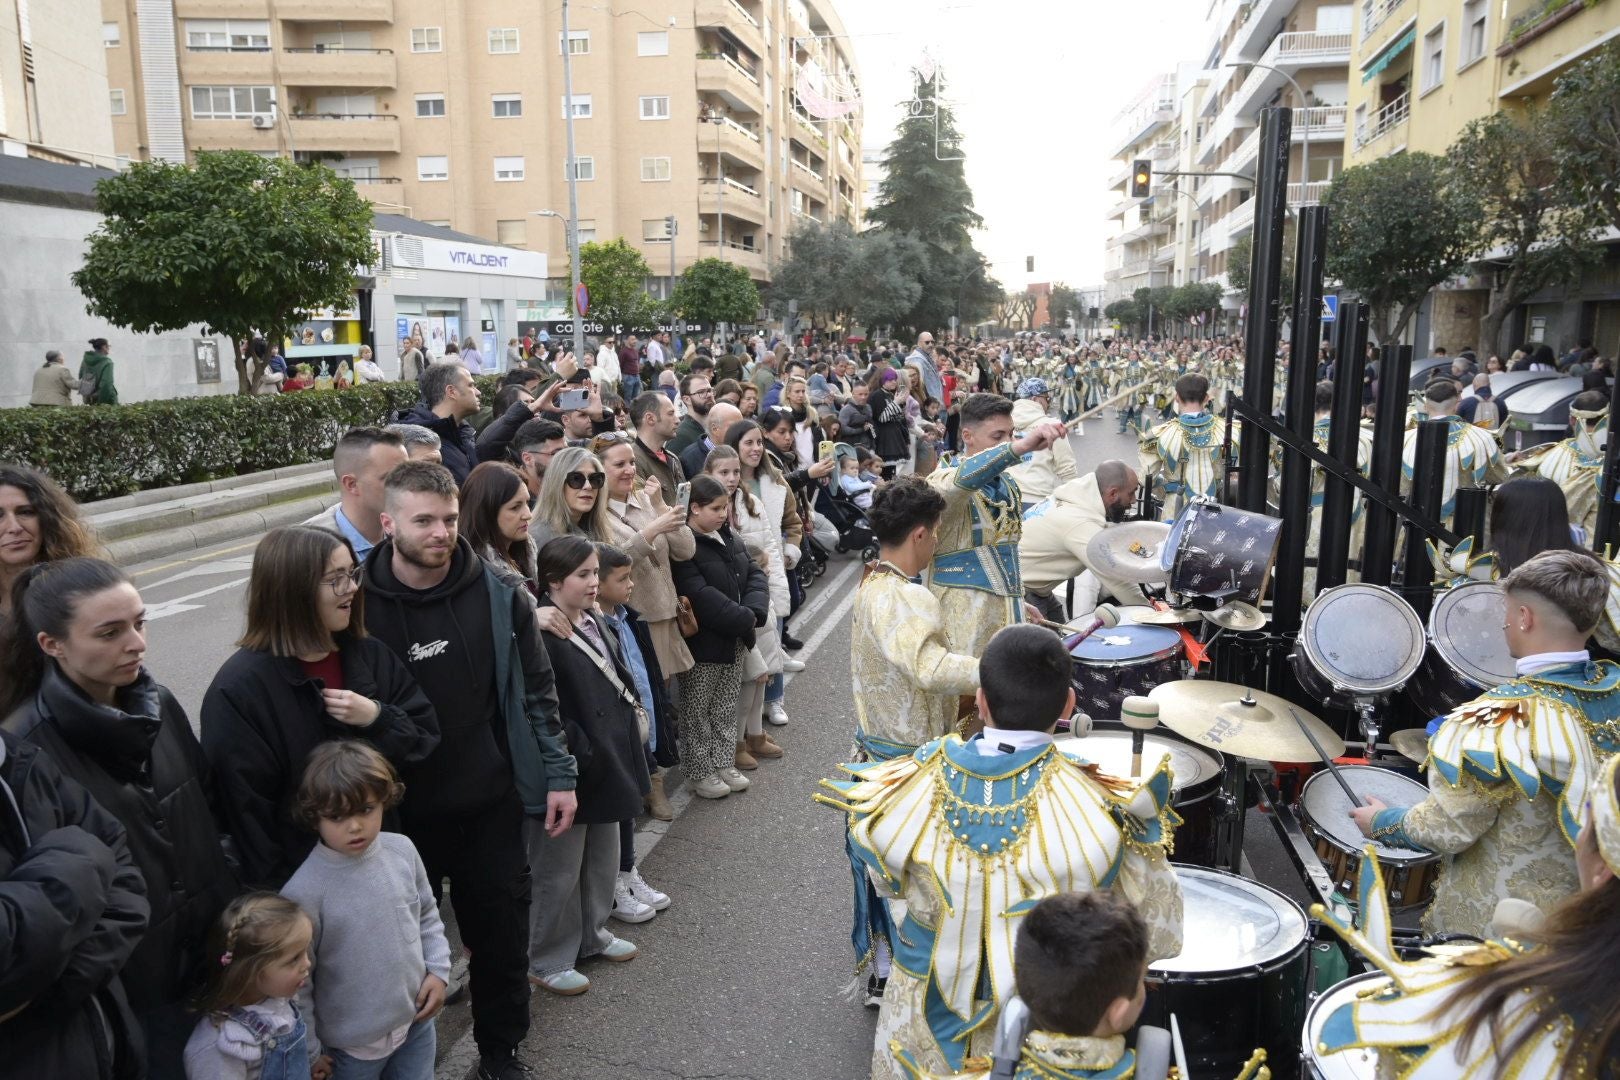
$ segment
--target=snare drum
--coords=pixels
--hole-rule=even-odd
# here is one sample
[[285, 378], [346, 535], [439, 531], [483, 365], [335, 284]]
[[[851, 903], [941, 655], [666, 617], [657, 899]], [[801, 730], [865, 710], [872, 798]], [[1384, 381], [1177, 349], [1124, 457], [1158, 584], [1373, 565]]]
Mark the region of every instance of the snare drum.
[[1378, 1073], [1378, 1058], [1375, 1050], [1365, 1048], [1352, 1048], [1333, 1053], [1324, 1053], [1321, 1048], [1321, 1035], [1330, 1017], [1341, 1007], [1353, 1004], [1358, 998], [1388, 985], [1389, 977], [1377, 970], [1341, 982], [1324, 991], [1310, 1007], [1302, 1036], [1302, 1059], [1304, 1075], [1311, 1080], [1376, 1080]]
[[[1204, 866], [1217, 866], [1217, 822], [1224, 758], [1219, 752], [1199, 747], [1164, 729], [1145, 734], [1142, 761], [1143, 775], [1151, 775], [1167, 753], [1171, 757], [1172, 806], [1184, 822], [1174, 832], [1174, 856], [1178, 862]], [[1085, 736], [1059, 737], [1055, 742], [1060, 751], [1097, 765], [1108, 775], [1129, 780], [1132, 739], [1129, 730], [1093, 730]]]
[[1299, 1032], [1303, 1026], [1308, 995], [1309, 963], [1307, 920], [1300, 906], [1278, 891], [1227, 871], [1175, 865], [1184, 900], [1183, 949], [1177, 956], [1152, 963], [1148, 973], [1149, 988], [1141, 1022], [1168, 1029], [1170, 1013], [1177, 1016], [1192, 1076], [1227, 1077], [1238, 1075], [1256, 1047], [1265, 1047], [1276, 1080], [1292, 1080], [1297, 1074]]
[[[1350, 816], [1351, 802], [1329, 773], [1319, 772], [1304, 783], [1299, 802], [1303, 828], [1346, 903], [1355, 906], [1360, 870], [1359, 866], [1365, 846], [1372, 843], [1382, 871], [1391, 910], [1405, 910], [1423, 906], [1432, 901], [1439, 874], [1441, 855], [1386, 845], [1363, 837]], [[1393, 808], [1415, 805], [1426, 797], [1429, 791], [1423, 783], [1387, 769], [1360, 765], [1338, 766], [1339, 773], [1359, 797], [1374, 796]]]
[[1073, 660], [1072, 683], [1076, 693], [1078, 708], [1096, 718], [1116, 720], [1124, 698], [1133, 695], [1145, 695], [1160, 683], [1182, 679], [1184, 648], [1180, 633], [1168, 627], [1122, 623], [1114, 627], [1099, 629], [1070, 649]]
[[1164, 544], [1160, 566], [1169, 572], [1169, 586], [1175, 592], [1189, 596], [1215, 595], [1259, 607], [1267, 589], [1280, 538], [1281, 520], [1208, 501], [1192, 501], [1180, 512]]
[[1506, 608], [1505, 595], [1498, 584], [1490, 582], [1469, 582], [1451, 588], [1435, 600], [1428, 622], [1429, 651], [1408, 689], [1412, 700], [1427, 717], [1442, 716], [1486, 691], [1515, 677], [1517, 671], [1503, 631]]
[[1356, 583], [1331, 588], [1319, 593], [1306, 612], [1291, 662], [1302, 686], [1317, 699], [1339, 703], [1381, 695], [1405, 686], [1422, 663], [1425, 641], [1423, 624], [1411, 606], [1390, 588]]

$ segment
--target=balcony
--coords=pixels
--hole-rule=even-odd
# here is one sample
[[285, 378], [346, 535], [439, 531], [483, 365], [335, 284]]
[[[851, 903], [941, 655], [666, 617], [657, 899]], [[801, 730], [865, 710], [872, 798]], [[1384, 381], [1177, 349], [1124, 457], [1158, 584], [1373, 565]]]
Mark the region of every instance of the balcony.
[[764, 197], [754, 188], [728, 177], [722, 181], [709, 177], [700, 179], [699, 205], [703, 213], [712, 207], [727, 217], [763, 224], [767, 221]]
[[1288, 69], [1317, 66], [1343, 66], [1349, 64], [1352, 36], [1349, 32], [1300, 31], [1282, 33], [1268, 48], [1261, 61]]
[[1256, 126], [1233, 153], [1229, 155], [1219, 167], [1219, 171], [1230, 172], [1246, 172], [1254, 163], [1257, 157], [1260, 130]]
[[1174, 263], [1177, 244], [1173, 241], [1156, 248], [1151, 261], [1153, 266], [1164, 266]]
[[795, 123], [791, 136], [807, 147], [813, 145], [825, 148], [827, 144], [826, 137], [816, 123], [795, 108], [793, 112]]
[[804, 189], [819, 194], [826, 187], [826, 180], [825, 175], [807, 164], [792, 158], [791, 163], [793, 180], [803, 176], [808, 184], [813, 185]]
[[1364, 43], [1398, 10], [1405, 4], [1408, 0], [1363, 0], [1361, 18], [1361, 36]]
[[296, 22], [330, 22], [339, 17], [344, 23], [363, 22], [394, 23], [394, 0], [347, 0], [339, 7], [317, 0], [275, 0], [275, 17], [283, 21]]
[[262, 20], [267, 18], [268, 0], [176, 0], [174, 6], [176, 16], [180, 18], [203, 19], [255, 19]]
[[700, 93], [714, 94], [722, 98], [730, 108], [748, 115], [757, 115], [763, 111], [763, 95], [757, 76], [739, 62], [723, 54], [700, 54], [696, 62], [697, 76], [697, 88]]
[[1177, 106], [1176, 97], [1176, 79], [1172, 76], [1162, 76], [1154, 79], [1132, 103], [1115, 116], [1108, 138], [1111, 157], [1123, 156], [1130, 147], [1141, 142], [1175, 119]]
[[298, 152], [327, 151], [398, 153], [400, 149], [400, 127], [396, 114], [313, 113], [290, 117], [293, 145]]
[[743, 167], [756, 172], [765, 168], [766, 155], [759, 136], [749, 128], [727, 117], [715, 122], [710, 118], [716, 129], [713, 137], [701, 133], [699, 139], [699, 153], [713, 152], [713, 147]]
[[258, 152], [269, 152], [286, 149], [286, 127], [277, 116], [272, 126], [256, 128], [250, 120], [188, 120], [185, 127], [185, 140], [188, 148], [199, 150], [243, 149]]
[[1173, 140], [1167, 140], [1154, 144], [1149, 150], [1147, 155], [1153, 162], [1164, 162], [1173, 160], [1179, 153], [1179, 144]]
[[1345, 133], [1347, 110], [1346, 106], [1326, 106], [1293, 110], [1292, 138], [1295, 143], [1303, 141], [1308, 130], [1310, 144], [1333, 142], [1342, 142]]
[[757, 247], [747, 247], [735, 241], [729, 241], [724, 244], [713, 240], [702, 240], [698, 245], [705, 258], [719, 257], [725, 261], [743, 267], [753, 275], [764, 279], [766, 272], [766, 261], [764, 251]]
[[743, 5], [734, 0], [695, 0], [695, 24], [697, 28], [723, 32], [756, 55], [765, 55], [765, 43], [760, 23]]
[[1235, 238], [1247, 232], [1252, 227], [1255, 209], [1255, 198], [1250, 198], [1237, 206], [1222, 219], [1222, 223], [1229, 235]]
[[1288, 201], [1290, 206], [1308, 206], [1319, 205], [1326, 197], [1332, 185], [1332, 181], [1316, 181], [1307, 184], [1297, 183], [1289, 183], [1288, 188]]
[[[1395, 98], [1368, 119], [1364, 124], [1357, 128], [1355, 135], [1355, 149], [1360, 151], [1398, 132], [1403, 132], [1410, 115], [1410, 93]], [[1395, 145], [1392, 138], [1390, 145]]]
[[[1223, 59], [1227, 62], [1256, 58], [1269, 41], [1268, 35], [1272, 33], [1281, 20], [1291, 13], [1296, 5], [1296, 0], [1250, 0], [1243, 14], [1243, 21], [1235, 33]], [[1218, 92], [1217, 86], [1210, 92]]]
[[178, 52], [182, 82], [188, 85], [267, 85], [273, 83], [273, 56], [269, 50], [187, 49]]
[[280, 59], [279, 72], [281, 83], [290, 87], [394, 88], [397, 84], [397, 67], [393, 50], [357, 48], [284, 48]]
[[1120, 234], [1120, 240], [1127, 244], [1166, 234], [1170, 231], [1170, 221], [1167, 217], [1143, 223]]

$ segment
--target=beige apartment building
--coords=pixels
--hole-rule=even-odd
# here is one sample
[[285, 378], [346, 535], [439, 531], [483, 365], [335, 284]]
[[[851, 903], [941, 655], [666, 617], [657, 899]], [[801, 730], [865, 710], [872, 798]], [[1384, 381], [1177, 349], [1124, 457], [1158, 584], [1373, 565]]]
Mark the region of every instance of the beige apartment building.
[[[1176, 196], [1168, 190], [1169, 183], [1157, 176], [1162, 169], [1174, 169], [1178, 159], [1181, 127], [1180, 98], [1176, 73], [1154, 76], [1114, 119], [1107, 139], [1117, 166], [1110, 180], [1110, 190], [1119, 196], [1106, 215], [1115, 230], [1105, 241], [1104, 283], [1105, 303], [1131, 296], [1136, 289], [1172, 283], [1166, 271], [1174, 250]], [[1151, 193], [1143, 199], [1130, 194], [1133, 161], [1146, 158], [1152, 165], [1154, 176]]]
[[[702, 258], [722, 255], [764, 281], [794, 225], [806, 218], [861, 222], [861, 113], [833, 120], [810, 117], [801, 102], [839, 103], [859, 85], [853, 49], [836, 12], [825, 0], [637, 0], [634, 5], [572, 4], [566, 42], [559, 5], [513, 5], [485, 0], [343, 0], [102, 0], [110, 84], [126, 103], [114, 124], [117, 152], [133, 159], [185, 159], [198, 150], [232, 148], [326, 160], [380, 209], [551, 255], [557, 301], [565, 294], [567, 191], [563, 48], [571, 59], [581, 241], [622, 236], [642, 251], [658, 278]], [[672, 214], [678, 226], [672, 249], [665, 222]]]
[[0, 0], [0, 149], [5, 155], [113, 167], [117, 161], [110, 113], [121, 105], [118, 93], [109, 94], [108, 75], [98, 43], [103, 33], [94, 6], [60, 0]]

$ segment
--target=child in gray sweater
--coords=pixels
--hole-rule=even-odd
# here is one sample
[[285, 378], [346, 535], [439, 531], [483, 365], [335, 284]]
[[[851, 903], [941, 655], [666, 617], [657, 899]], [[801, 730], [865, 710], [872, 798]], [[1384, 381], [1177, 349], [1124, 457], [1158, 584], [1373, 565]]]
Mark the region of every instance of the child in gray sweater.
[[363, 739], [323, 743], [311, 753], [298, 794], [297, 813], [318, 831], [321, 840], [281, 892], [302, 907], [313, 923], [313, 973], [299, 998], [332, 1065], [332, 1080], [374, 1080], [386, 1070], [396, 1080], [433, 1080], [436, 1043], [434, 1018], [442, 1008], [451, 964], [448, 943], [421, 858], [407, 836], [381, 831], [383, 811], [399, 802], [404, 789], [390, 763]]

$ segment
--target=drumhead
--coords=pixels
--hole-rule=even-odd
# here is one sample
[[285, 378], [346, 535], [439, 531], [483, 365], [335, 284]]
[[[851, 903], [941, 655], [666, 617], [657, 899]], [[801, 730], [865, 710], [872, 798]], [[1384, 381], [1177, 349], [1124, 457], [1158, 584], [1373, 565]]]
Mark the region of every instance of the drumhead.
[[1421, 664], [1424, 651], [1424, 626], [1411, 606], [1390, 588], [1359, 583], [1336, 586], [1320, 593], [1307, 609], [1298, 639], [1310, 664], [1335, 687], [1361, 694], [1381, 694], [1404, 686]]
[[1490, 582], [1469, 582], [1453, 587], [1436, 599], [1428, 623], [1430, 641], [1442, 660], [1459, 673], [1486, 689], [1516, 677], [1516, 668], [1502, 629], [1506, 611], [1505, 594], [1498, 584]]
[[[1318, 831], [1331, 837], [1346, 851], [1360, 852], [1371, 842], [1380, 861], [1391, 864], [1414, 863], [1434, 858], [1431, 854], [1388, 845], [1363, 837], [1350, 816], [1351, 804], [1345, 793], [1326, 771], [1311, 776], [1301, 790], [1300, 805], [1306, 817]], [[1365, 765], [1338, 766], [1338, 771], [1353, 790], [1364, 799], [1372, 795], [1392, 807], [1414, 806], [1428, 796], [1428, 788], [1421, 782], [1391, 770]]]
[[1122, 623], [1116, 626], [1100, 628], [1070, 650], [1072, 658], [1087, 666], [1128, 666], [1176, 656], [1183, 651], [1182, 639], [1175, 629], [1161, 626]]
[[1186, 538], [1186, 530], [1195, 513], [1204, 505], [1194, 500], [1185, 505], [1171, 526], [1171, 530], [1162, 545], [1160, 555], [1160, 569], [1165, 572], [1170, 572], [1173, 568], [1177, 557]]
[[1319, 1049], [1321, 1033], [1328, 1019], [1336, 1009], [1367, 991], [1389, 983], [1389, 977], [1378, 970], [1350, 978], [1327, 989], [1313, 1002], [1307, 1015], [1302, 1041], [1305, 1059], [1312, 1065], [1313, 1075], [1321, 1080], [1376, 1080], [1378, 1073], [1377, 1053], [1371, 1049], [1355, 1048], [1324, 1055]]
[[1179, 955], [1151, 964], [1151, 970], [1165, 976], [1213, 974], [1266, 966], [1304, 948], [1307, 935], [1306, 917], [1299, 905], [1278, 891], [1226, 871], [1176, 864], [1174, 868], [1182, 888], [1184, 901], [1183, 948]]
[[[1151, 773], [1167, 753], [1171, 758], [1172, 791], [1179, 792], [1221, 775], [1221, 762], [1215, 753], [1187, 743], [1150, 733], [1144, 736], [1142, 767], [1145, 774]], [[1097, 765], [1111, 776], [1129, 779], [1132, 739], [1130, 731], [1092, 731], [1089, 735], [1057, 738], [1054, 742], [1061, 752]]]

